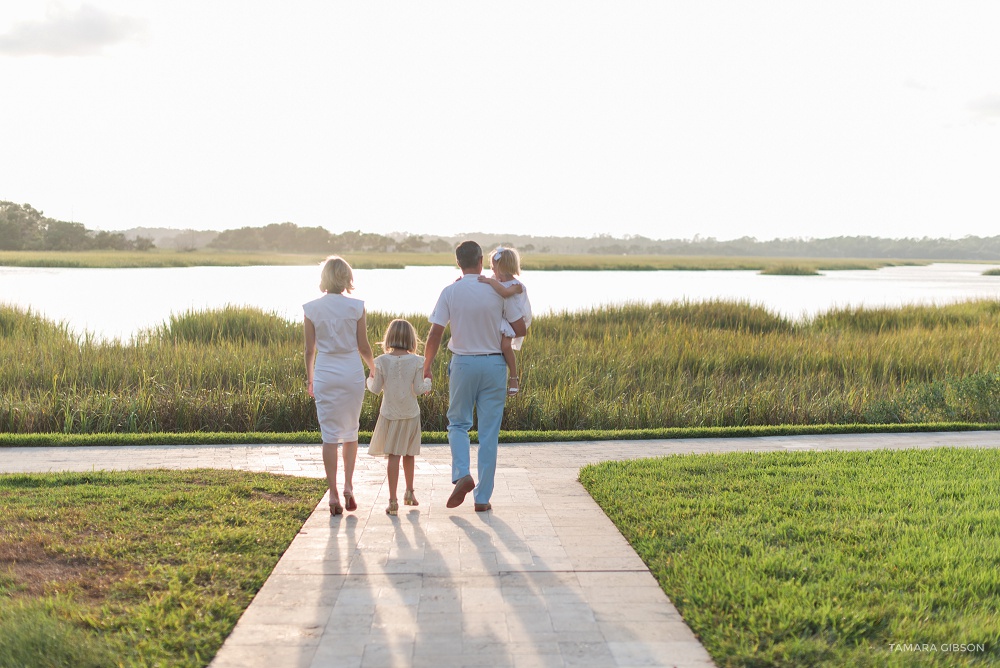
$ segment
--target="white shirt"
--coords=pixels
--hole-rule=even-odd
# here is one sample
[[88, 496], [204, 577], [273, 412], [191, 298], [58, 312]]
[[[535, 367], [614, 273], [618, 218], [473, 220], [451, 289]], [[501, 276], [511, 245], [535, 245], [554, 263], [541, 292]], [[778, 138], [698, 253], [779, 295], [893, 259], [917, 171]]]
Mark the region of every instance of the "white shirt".
[[501, 352], [501, 324], [503, 320], [514, 322], [524, 317], [517, 304], [510, 300], [505, 300], [487, 283], [478, 282], [479, 274], [463, 274], [462, 278], [444, 288], [428, 320], [433, 324], [444, 326], [451, 325], [451, 337], [447, 347], [456, 355], [474, 355], [497, 354]]

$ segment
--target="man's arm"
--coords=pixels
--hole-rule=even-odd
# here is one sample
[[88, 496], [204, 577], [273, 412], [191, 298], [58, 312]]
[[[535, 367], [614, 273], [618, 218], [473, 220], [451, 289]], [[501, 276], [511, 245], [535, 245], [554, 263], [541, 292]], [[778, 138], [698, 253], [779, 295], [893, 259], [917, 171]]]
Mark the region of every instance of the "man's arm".
[[441, 325], [433, 324], [428, 335], [425, 345], [424, 356], [424, 363], [423, 378], [432, 378], [432, 365], [439, 348], [445, 328]]
[[517, 338], [518, 337], [522, 337], [526, 335], [526, 327], [524, 323], [524, 318], [522, 317], [515, 321], [509, 323], [511, 326]]

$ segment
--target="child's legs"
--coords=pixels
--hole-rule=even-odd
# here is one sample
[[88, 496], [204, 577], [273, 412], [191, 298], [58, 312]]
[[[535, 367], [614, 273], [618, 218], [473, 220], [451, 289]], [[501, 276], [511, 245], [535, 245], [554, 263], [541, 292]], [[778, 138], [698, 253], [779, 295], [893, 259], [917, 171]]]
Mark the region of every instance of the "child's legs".
[[406, 485], [406, 490], [414, 490], [414, 476], [415, 456], [403, 456], [403, 466]]
[[509, 376], [515, 379], [517, 378], [517, 367], [515, 353], [512, 347], [512, 338], [507, 336], [502, 336], [501, 343], [501, 350], [505, 361], [508, 368]]
[[387, 471], [390, 494], [390, 500], [395, 500], [397, 497], [397, 493], [400, 457], [399, 455], [388, 455]]

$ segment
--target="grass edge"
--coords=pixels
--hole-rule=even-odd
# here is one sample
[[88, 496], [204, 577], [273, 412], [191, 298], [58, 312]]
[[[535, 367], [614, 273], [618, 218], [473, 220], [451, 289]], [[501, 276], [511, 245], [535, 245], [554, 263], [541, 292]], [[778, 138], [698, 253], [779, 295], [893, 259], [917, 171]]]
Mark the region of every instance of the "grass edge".
[[[682, 427], [612, 430], [500, 431], [500, 442], [505, 444], [631, 440], [663, 440], [709, 438], [741, 438], [775, 436], [882, 433], [973, 431], [1000, 430], [999, 423], [930, 422], [924, 423], [872, 424], [769, 425], [713, 427]], [[316, 445], [321, 443], [319, 431], [295, 432], [183, 432], [70, 434], [62, 433], [0, 434], [0, 447], [57, 447], [112, 446], [301, 444]], [[422, 433], [422, 442], [426, 445], [447, 444], [447, 432], [435, 431]], [[359, 442], [370, 442], [371, 432], [359, 432]], [[470, 435], [475, 441], [478, 435], [473, 430]]]

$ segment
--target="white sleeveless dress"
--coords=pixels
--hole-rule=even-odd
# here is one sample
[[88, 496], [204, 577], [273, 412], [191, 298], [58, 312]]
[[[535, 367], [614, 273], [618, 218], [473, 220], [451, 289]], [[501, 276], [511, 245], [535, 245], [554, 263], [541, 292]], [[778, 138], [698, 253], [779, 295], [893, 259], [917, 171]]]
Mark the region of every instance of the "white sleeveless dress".
[[357, 344], [357, 324], [364, 313], [364, 302], [341, 294], [327, 294], [303, 305], [305, 315], [315, 326], [317, 351], [315, 364], [313, 389], [323, 443], [349, 442], [358, 440], [359, 422], [365, 387], [365, 375]]

